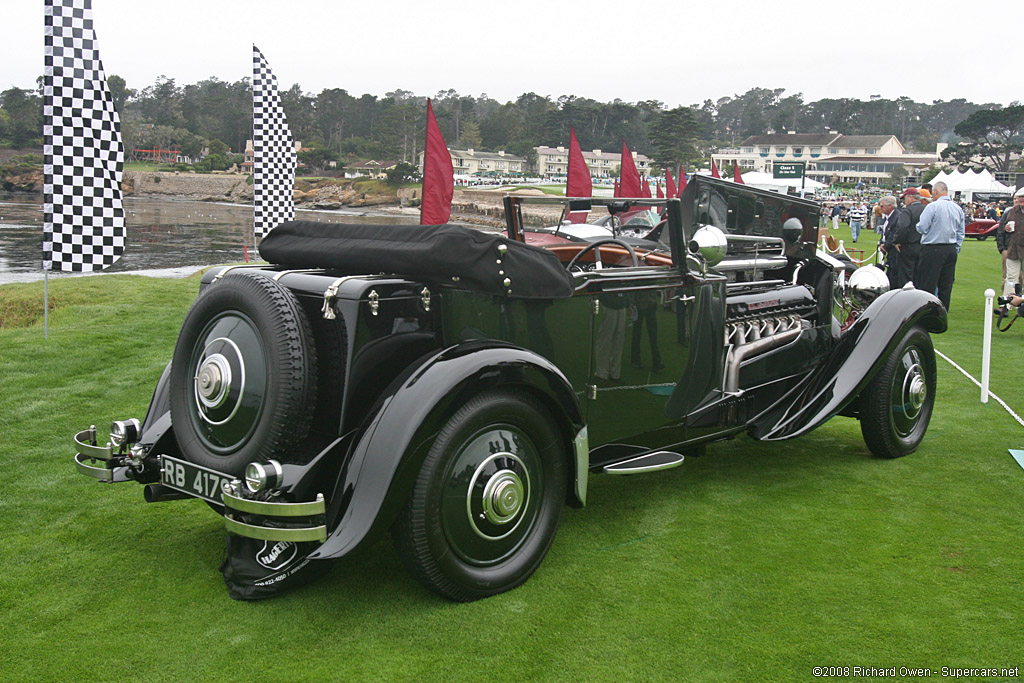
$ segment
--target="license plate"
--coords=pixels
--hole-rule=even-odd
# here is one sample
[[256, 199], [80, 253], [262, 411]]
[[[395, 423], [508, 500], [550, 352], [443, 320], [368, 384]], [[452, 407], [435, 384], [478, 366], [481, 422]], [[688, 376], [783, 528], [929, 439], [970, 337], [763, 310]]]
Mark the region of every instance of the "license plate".
[[223, 505], [222, 496], [222, 484], [230, 482], [232, 478], [219, 472], [165, 455], [161, 455], [161, 483], [165, 486], [175, 489], [218, 505]]

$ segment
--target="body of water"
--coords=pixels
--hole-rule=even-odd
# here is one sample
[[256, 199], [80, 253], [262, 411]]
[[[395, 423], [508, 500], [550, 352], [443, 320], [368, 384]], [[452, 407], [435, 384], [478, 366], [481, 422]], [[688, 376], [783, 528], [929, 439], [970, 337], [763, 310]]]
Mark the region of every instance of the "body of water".
[[[253, 258], [253, 214], [251, 206], [150, 198], [126, 198], [125, 203], [127, 234], [125, 253], [104, 273], [148, 271], [167, 276], [189, 272], [201, 266], [245, 260], [246, 247]], [[42, 262], [43, 215], [41, 196], [0, 194], [0, 284], [33, 281], [43, 279]], [[392, 215], [339, 211], [298, 211], [295, 218], [325, 222], [350, 223], [408, 224], [418, 222], [418, 215]], [[49, 278], [65, 277], [71, 274], [50, 271]]]

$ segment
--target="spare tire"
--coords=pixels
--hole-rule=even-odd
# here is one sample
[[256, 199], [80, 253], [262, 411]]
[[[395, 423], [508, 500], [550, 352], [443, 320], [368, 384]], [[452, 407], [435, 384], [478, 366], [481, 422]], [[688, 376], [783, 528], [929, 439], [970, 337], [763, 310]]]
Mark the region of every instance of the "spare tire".
[[226, 474], [241, 476], [247, 463], [272, 459], [292, 463], [293, 446], [307, 436], [316, 401], [317, 359], [309, 322], [294, 294], [275, 281], [259, 274], [241, 271], [229, 274], [207, 288], [193, 304], [182, 325], [173, 356], [170, 383], [170, 405], [173, 428], [183, 458]]

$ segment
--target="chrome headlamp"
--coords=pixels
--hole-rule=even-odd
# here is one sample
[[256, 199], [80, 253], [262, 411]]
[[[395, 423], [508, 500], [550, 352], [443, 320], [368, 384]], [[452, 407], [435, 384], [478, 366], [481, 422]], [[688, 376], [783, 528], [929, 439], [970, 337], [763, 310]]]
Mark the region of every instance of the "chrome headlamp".
[[115, 421], [112, 424], [110, 430], [110, 442], [114, 447], [119, 448], [126, 444], [134, 443], [138, 440], [141, 430], [141, 425], [137, 419], [131, 417], [131, 419]]
[[858, 268], [850, 277], [847, 284], [847, 291], [854, 304], [860, 307], [865, 307], [880, 296], [890, 290], [887, 275], [875, 265]]
[[270, 460], [265, 463], [250, 463], [245, 470], [245, 483], [246, 487], [250, 492], [254, 493], [265, 490], [277, 488], [281, 484], [283, 472], [281, 465], [277, 460]]

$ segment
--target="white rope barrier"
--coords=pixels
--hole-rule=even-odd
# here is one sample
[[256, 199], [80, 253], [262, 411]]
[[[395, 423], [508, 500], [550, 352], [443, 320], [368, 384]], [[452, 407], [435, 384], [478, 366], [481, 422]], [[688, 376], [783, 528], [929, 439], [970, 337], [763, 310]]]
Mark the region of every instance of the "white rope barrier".
[[846, 249], [843, 240], [838, 241], [838, 248], [834, 250], [828, 248], [826, 237], [822, 236], [820, 248], [823, 252], [833, 254], [841, 254], [860, 266], [871, 261], [880, 253], [877, 248], [871, 255], [862, 259], [858, 259], [851, 256]]
[[[951, 359], [936, 349], [935, 353], [953, 366], [980, 388], [982, 386], [980, 382], [972, 376], [965, 370]], [[1024, 426], [1024, 420], [1018, 415], [999, 397], [993, 393], [988, 394], [998, 403], [1022, 426]]]

